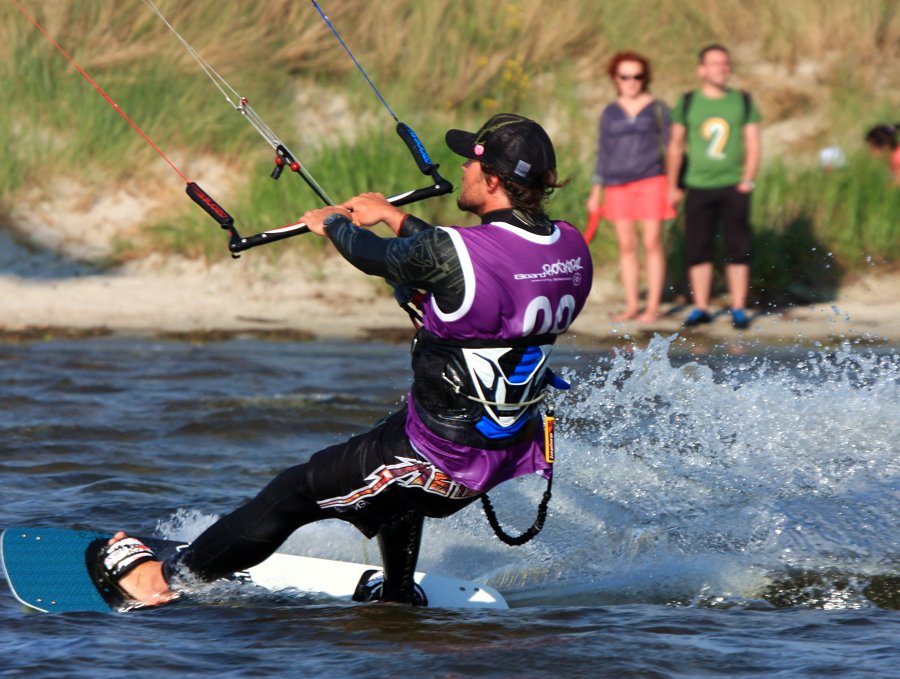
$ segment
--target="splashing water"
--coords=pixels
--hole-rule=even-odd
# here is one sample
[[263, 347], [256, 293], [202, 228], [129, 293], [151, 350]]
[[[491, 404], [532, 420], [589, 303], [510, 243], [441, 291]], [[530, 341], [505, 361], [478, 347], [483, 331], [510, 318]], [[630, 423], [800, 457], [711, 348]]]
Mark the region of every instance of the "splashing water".
[[[563, 596], [586, 604], [628, 601], [714, 605], [804, 605], [830, 607], [877, 605], [900, 608], [900, 491], [900, 417], [900, 357], [856, 354], [847, 346], [833, 354], [809, 353], [805, 359], [753, 359], [718, 371], [694, 361], [677, 365], [668, 356], [674, 338], [655, 337], [646, 349], [616, 355], [609, 366], [597, 366], [557, 403], [560, 425], [559, 457], [548, 528], [509, 565], [510, 550], [503, 552], [507, 566], [497, 566], [493, 584], [522, 592], [510, 596], [525, 603]], [[527, 526], [543, 487], [529, 480], [500, 487], [492, 493], [513, 523]], [[468, 515], [466, 528], [478, 531], [477, 520]]]
[[[557, 398], [558, 459], [547, 526], [538, 538], [522, 548], [508, 548], [494, 538], [477, 504], [447, 520], [428, 522], [419, 568], [486, 581], [504, 591], [512, 604], [676, 603], [709, 606], [805, 606], [831, 608], [871, 606], [900, 608], [900, 458], [900, 356], [858, 353], [848, 345], [833, 353], [809, 352], [806, 356], [730, 359], [723, 369], [671, 356], [673, 339], [656, 336], [646, 348], [596, 361], [583, 375], [567, 371], [575, 387]], [[284, 552], [379, 564], [377, 547], [340, 521], [300, 528], [281, 549]], [[545, 484], [535, 476], [502, 485], [490, 492], [503, 524], [514, 534], [530, 525]], [[180, 510], [158, 528], [165, 537], [191, 540], [216, 518], [201, 512]]]
[[[198, 586], [200, 606], [176, 606], [145, 615], [25, 616], [0, 582], [0, 642], [15, 651], [4, 656], [3, 671], [38, 676], [58, 674], [62, 658], [68, 676], [119, 677], [124, 666], [177, 676], [262, 676], [290, 668], [301, 675], [384, 676], [386, 667], [404, 667], [410, 676], [582, 676], [667, 676], [740, 674], [758, 676], [894, 676], [897, 665], [896, 623], [900, 602], [898, 531], [898, 353], [785, 349], [755, 359], [721, 353], [687, 358], [673, 338], [657, 338], [646, 348], [616, 355], [560, 347], [555, 366], [567, 366], [574, 389], [555, 398], [559, 426], [557, 467], [546, 528], [524, 547], [509, 548], [495, 538], [477, 503], [449, 519], [427, 521], [419, 567], [424, 571], [484, 581], [501, 589], [514, 610], [465, 612], [385, 606], [346, 606], [312, 595], [274, 594], [220, 583]], [[0, 469], [0, 526], [46, 525], [115, 530], [187, 540], [258, 491], [277, 472], [356, 432], [395, 408], [408, 387], [408, 358], [393, 345], [270, 343], [247, 339], [202, 344], [112, 338], [0, 345], [3, 378]], [[341, 521], [328, 521], [298, 529], [281, 548], [289, 553], [378, 564], [378, 546]], [[517, 534], [531, 525], [546, 483], [531, 475], [502, 485], [489, 493], [506, 531]]]

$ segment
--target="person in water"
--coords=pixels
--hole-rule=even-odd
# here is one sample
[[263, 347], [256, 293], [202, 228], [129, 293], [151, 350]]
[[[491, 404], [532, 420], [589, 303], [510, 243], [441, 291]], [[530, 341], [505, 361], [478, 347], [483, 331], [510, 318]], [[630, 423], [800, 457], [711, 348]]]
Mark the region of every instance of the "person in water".
[[[366, 537], [378, 537], [384, 571], [363, 598], [422, 605], [426, 600], [413, 581], [425, 516], [439, 519], [457, 512], [500, 483], [524, 474], [539, 473], [548, 479], [553, 470], [546, 458], [541, 401], [549, 386], [566, 387], [547, 367], [552, 348], [583, 308], [592, 284], [592, 261], [581, 233], [569, 223], [548, 219], [545, 201], [560, 184], [552, 141], [539, 123], [515, 114], [496, 114], [477, 132], [449, 129], [445, 140], [452, 151], [464, 158], [458, 208], [479, 216], [481, 225], [470, 227], [435, 227], [389, 204], [381, 194], [367, 193], [335, 206], [309, 211], [301, 218], [315, 234], [329, 238], [344, 258], [363, 272], [386, 279], [399, 290], [421, 290], [421, 323], [412, 345], [413, 384], [405, 406], [364, 433], [315, 453], [308, 461], [281, 472], [256, 497], [216, 522], [173, 559], [162, 563], [141, 541], [117, 532], [101, 556], [102, 573], [130, 599], [150, 605], [176, 599], [180, 573], [211, 581], [254, 566], [268, 557], [300, 526], [326, 519], [340, 519], [355, 525]], [[397, 238], [382, 238], [361, 227], [387, 223]]]

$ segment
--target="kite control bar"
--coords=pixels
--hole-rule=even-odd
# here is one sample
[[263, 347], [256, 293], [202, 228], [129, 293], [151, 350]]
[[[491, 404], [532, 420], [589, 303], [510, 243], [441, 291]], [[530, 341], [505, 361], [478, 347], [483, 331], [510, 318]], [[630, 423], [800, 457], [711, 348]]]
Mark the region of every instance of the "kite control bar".
[[[301, 222], [295, 223], [249, 236], [242, 236], [236, 228], [233, 217], [216, 201], [195, 182], [187, 182], [186, 189], [188, 196], [216, 221], [222, 229], [227, 231], [230, 237], [228, 246], [233, 258], [239, 257], [239, 253], [252, 248], [310, 232], [308, 226]], [[420, 140], [410, 128], [402, 123], [398, 123], [397, 131], [408, 147], [421, 171], [434, 180], [432, 185], [391, 196], [387, 199], [390, 204], [398, 207], [429, 198], [447, 194], [453, 191], [453, 185], [438, 173], [439, 165], [432, 162]], [[280, 175], [283, 163], [278, 163], [272, 177], [277, 179], [276, 173]]]
[[[252, 248], [310, 232], [308, 226], [299, 222], [249, 236], [241, 236], [236, 227], [232, 216], [195, 182], [188, 182], [186, 189], [187, 195], [218, 223], [221, 228], [229, 232], [230, 237], [228, 246], [234, 258], [239, 257], [239, 253]], [[409, 149], [419, 169], [433, 180], [432, 185], [391, 196], [387, 199], [390, 204], [398, 207], [429, 198], [447, 194], [453, 191], [453, 184], [442, 177], [438, 172], [439, 164], [433, 163], [424, 146], [412, 129], [402, 122], [398, 122], [396, 130]], [[276, 166], [272, 173], [272, 179], [278, 179], [285, 165], [292, 166], [295, 161], [288, 150], [281, 146], [277, 151]]]

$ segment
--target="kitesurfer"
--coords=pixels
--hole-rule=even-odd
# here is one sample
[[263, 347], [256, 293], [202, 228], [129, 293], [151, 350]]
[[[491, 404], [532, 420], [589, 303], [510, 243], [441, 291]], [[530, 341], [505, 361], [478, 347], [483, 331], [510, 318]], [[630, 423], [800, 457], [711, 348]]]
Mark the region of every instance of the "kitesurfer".
[[[185, 571], [207, 581], [249, 568], [269, 557], [299, 526], [334, 517], [351, 523], [369, 538], [378, 536], [385, 574], [360, 584], [357, 598], [420, 604], [427, 603], [413, 581], [424, 517], [441, 518], [455, 513], [498, 484], [526, 473], [552, 474], [546, 455], [541, 400], [549, 386], [566, 386], [546, 365], [556, 338], [567, 330], [584, 305], [592, 284], [592, 260], [580, 232], [568, 223], [547, 218], [545, 200], [560, 184], [552, 141], [538, 122], [510, 113], [494, 115], [477, 133], [454, 129], [445, 134], [449, 148], [464, 159], [458, 207], [481, 218], [474, 227], [435, 227], [389, 204], [381, 194], [365, 193], [338, 205], [307, 212], [302, 219], [314, 233], [329, 239], [349, 263], [368, 274], [383, 277], [400, 290], [421, 291], [421, 324], [412, 346], [413, 383], [406, 405], [365, 433], [317, 452], [308, 461], [281, 472], [253, 499], [213, 524], [172, 561], [162, 563], [139, 541], [118, 532], [102, 556], [106, 576], [130, 598], [148, 604], [161, 604], [177, 596], [179, 573]], [[386, 223], [397, 238], [383, 238], [362, 227]]]

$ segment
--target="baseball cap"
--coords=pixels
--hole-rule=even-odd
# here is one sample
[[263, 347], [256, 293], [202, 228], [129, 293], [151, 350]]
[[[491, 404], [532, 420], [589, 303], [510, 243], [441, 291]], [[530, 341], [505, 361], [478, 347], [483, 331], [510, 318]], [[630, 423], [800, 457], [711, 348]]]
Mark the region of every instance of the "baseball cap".
[[467, 158], [480, 161], [508, 175], [516, 182], [528, 186], [537, 185], [546, 171], [556, 166], [555, 152], [551, 140], [545, 131], [537, 122], [516, 114], [500, 113], [492, 117], [475, 133], [451, 128], [446, 134], [446, 143], [454, 153]]

